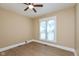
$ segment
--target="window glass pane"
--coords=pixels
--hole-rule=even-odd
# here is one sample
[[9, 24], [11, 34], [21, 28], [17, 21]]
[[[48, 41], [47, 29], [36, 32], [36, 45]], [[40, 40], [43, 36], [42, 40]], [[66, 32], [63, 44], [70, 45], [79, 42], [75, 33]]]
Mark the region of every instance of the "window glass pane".
[[51, 32], [55, 30], [55, 20], [49, 20], [47, 23], [47, 32]]
[[44, 20], [40, 22], [40, 39], [46, 39], [46, 20], [45, 22]]
[[47, 40], [52, 42], [54, 39], [54, 32], [48, 32], [47, 36]]
[[40, 24], [40, 32], [45, 32], [46, 30], [46, 21], [41, 21]]
[[40, 38], [41, 40], [45, 40], [46, 38], [46, 34], [44, 33], [40, 33]]
[[55, 30], [55, 20], [48, 20], [47, 25], [47, 40], [52, 42], [54, 39], [54, 38], [55, 32], [54, 34]]

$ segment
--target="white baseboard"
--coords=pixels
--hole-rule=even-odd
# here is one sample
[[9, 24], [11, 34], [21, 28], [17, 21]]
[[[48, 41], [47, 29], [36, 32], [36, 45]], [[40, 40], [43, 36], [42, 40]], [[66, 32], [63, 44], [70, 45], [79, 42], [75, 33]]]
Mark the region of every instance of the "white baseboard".
[[2, 48], [0, 48], [0, 52], [1, 52], [14, 48], [22, 45], [27, 44], [33, 41], [30, 40], [28, 41], [26, 42], [28, 43], [24, 42], [12, 45]]
[[13, 48], [17, 47], [21, 45], [24, 45], [25, 43], [26, 42], [21, 42], [23, 43], [20, 43], [9, 46], [2, 48], [0, 48], [0, 52], [2, 52]]
[[28, 40], [27, 43], [27, 44], [32, 42], [32, 40]]
[[31, 41], [37, 42], [43, 44], [49, 45], [50, 46], [55, 47], [68, 51], [73, 52], [75, 56], [77, 56], [76, 52], [74, 48], [71, 48], [63, 46], [58, 45], [45, 42], [37, 40], [33, 40]]
[[[75, 56], [77, 56], [75, 49], [73, 48], [66, 47], [58, 45], [45, 42], [37, 40], [29, 40], [28, 39], [27, 44], [31, 42], [37, 42], [43, 44], [45, 44], [50, 46], [55, 47], [69, 51], [74, 53]], [[9, 46], [2, 48], [0, 48], [0, 52], [2, 52], [16, 47], [26, 44], [26, 42], [21, 42], [23, 43], [20, 43]]]

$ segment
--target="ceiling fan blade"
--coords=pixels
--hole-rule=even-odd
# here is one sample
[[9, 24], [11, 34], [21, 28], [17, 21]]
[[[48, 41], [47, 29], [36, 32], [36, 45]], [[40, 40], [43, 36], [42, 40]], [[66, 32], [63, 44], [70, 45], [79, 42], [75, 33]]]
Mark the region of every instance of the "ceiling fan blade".
[[23, 10], [25, 11], [30, 8], [28, 7]]
[[30, 5], [32, 3], [23, 3], [26, 5]]
[[35, 8], [33, 8], [33, 11], [36, 13], [37, 12]]
[[43, 7], [43, 5], [32, 5], [35, 7]]
[[23, 3], [26, 5], [28, 5], [28, 3]]

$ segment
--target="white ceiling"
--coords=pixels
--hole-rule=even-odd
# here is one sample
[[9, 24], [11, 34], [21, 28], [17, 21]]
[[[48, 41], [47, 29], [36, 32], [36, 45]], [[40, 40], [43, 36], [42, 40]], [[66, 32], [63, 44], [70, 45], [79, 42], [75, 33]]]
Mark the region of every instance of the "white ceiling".
[[27, 7], [25, 4], [21, 3], [0, 3], [0, 7], [4, 8], [8, 10], [10, 10], [23, 15], [30, 17], [34, 17], [43, 15], [49, 13], [53, 12], [66, 8], [76, 5], [73, 3], [42, 3], [43, 5], [43, 7], [39, 7], [35, 8], [37, 11], [37, 13], [34, 13], [34, 11], [29, 9], [26, 11], [23, 10]]

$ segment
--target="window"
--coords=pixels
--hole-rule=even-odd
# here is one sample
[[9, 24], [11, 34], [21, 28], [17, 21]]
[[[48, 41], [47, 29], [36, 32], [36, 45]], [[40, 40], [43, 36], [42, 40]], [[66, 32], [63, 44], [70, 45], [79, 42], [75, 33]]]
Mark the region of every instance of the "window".
[[40, 39], [46, 39], [46, 20], [45, 22], [44, 20], [40, 22]]
[[56, 17], [51, 17], [49, 18], [45, 18], [40, 20], [40, 40], [43, 40], [53, 42], [55, 41], [56, 28]]

